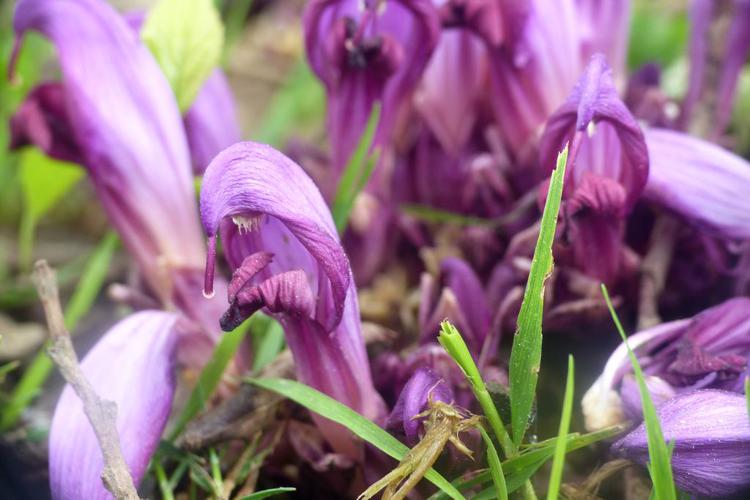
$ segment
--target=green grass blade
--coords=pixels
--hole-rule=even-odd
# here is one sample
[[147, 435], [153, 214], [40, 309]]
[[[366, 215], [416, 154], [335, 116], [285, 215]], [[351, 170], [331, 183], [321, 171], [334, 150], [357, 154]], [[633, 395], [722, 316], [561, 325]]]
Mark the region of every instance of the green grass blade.
[[416, 204], [404, 204], [399, 207], [402, 212], [424, 222], [452, 224], [463, 227], [482, 226], [492, 226], [494, 221], [491, 219], [469, 216], [424, 205]]
[[473, 392], [480, 404], [493, 432], [501, 445], [506, 456], [512, 456], [516, 450], [506, 430], [498, 411], [493, 402], [479, 371], [467, 346], [457, 329], [448, 321], [442, 321], [441, 326], [441, 331], [438, 337], [438, 341], [459, 366], [469, 382]]
[[520, 445], [525, 433], [528, 421], [533, 405], [541, 359], [543, 301], [545, 281], [552, 270], [553, 262], [552, 250], [562, 193], [568, 150], [568, 146], [558, 155], [556, 167], [552, 174], [538, 237], [523, 300], [519, 314], [516, 333], [514, 337], [509, 366], [512, 436], [516, 446]]
[[627, 348], [636, 379], [638, 383], [647, 434], [649, 457], [649, 469], [656, 498], [660, 500], [670, 500], [676, 498], [676, 491], [670, 461], [670, 452], [662, 432], [654, 404], [649, 393], [640, 365], [634, 353], [630, 348], [623, 328], [611, 302], [606, 286], [602, 283], [601, 290], [618, 331]]
[[356, 196], [365, 185], [375, 166], [378, 155], [377, 151], [371, 153], [372, 146], [381, 112], [381, 103], [374, 103], [367, 124], [354, 152], [348, 162], [339, 182], [332, 209], [332, 216], [339, 234], [343, 234]]
[[232, 332], [223, 334], [213, 353], [211, 358], [204, 367], [192, 392], [175, 425], [168, 435], [168, 440], [173, 441], [184, 429], [188, 422], [204, 409], [206, 403], [213, 394], [220, 381], [227, 366], [245, 337], [249, 329], [249, 322], [245, 322]]
[[495, 498], [502, 500], [507, 500], [508, 496], [507, 487], [500, 460], [496, 449], [490, 437], [484, 429], [480, 425], [479, 430], [487, 447], [487, 459], [494, 486]]
[[154, 471], [163, 500], [174, 500], [174, 496], [173, 489], [168, 479], [165, 471], [163, 467], [160, 462], [154, 461], [152, 466]]
[[20, 366], [20, 361], [16, 360], [0, 365], [0, 383], [2, 383], [7, 375], [16, 369]]
[[[71, 331], [77, 327], [79, 321], [90, 310], [106, 279], [111, 260], [118, 246], [119, 240], [115, 233], [109, 232], [102, 240], [94, 250], [88, 259], [71, 298], [65, 309], [65, 326]], [[0, 430], [7, 430], [16, 424], [23, 411], [40, 392], [42, 386], [48, 378], [53, 369], [53, 364], [45, 351], [41, 351], [37, 354], [24, 373], [12, 394], [0, 417]]]
[[550, 476], [547, 500], [557, 500], [561, 483], [566, 451], [566, 441], [564, 437], [568, 435], [573, 405], [574, 383], [575, 378], [574, 371], [574, 359], [572, 355], [569, 355], [568, 362], [568, 371], [563, 404], [563, 408], [560, 421], [558, 436], [555, 448], [554, 457]]
[[274, 360], [284, 347], [285, 343], [284, 331], [279, 323], [271, 317], [258, 312], [254, 316], [250, 327], [253, 337], [253, 370], [257, 372], [262, 369]]
[[[520, 487], [548, 460], [553, 457], [558, 438], [552, 438], [528, 447], [519, 455], [501, 463], [505, 478], [508, 493], [512, 493]], [[620, 427], [612, 427], [603, 430], [582, 435], [573, 432], [566, 437], [566, 449], [567, 453], [589, 446], [597, 442], [614, 437], [624, 430]], [[490, 471], [486, 470], [475, 475], [470, 479], [461, 479], [451, 482], [455, 487], [462, 491], [484, 485], [492, 480]], [[429, 500], [444, 500], [447, 496], [442, 492], [438, 492], [431, 496]], [[490, 487], [490, 491], [495, 489]]]
[[747, 403], [748, 413], [749, 419], [750, 417], [750, 377], [746, 377], [744, 386], [746, 399]]
[[[397, 460], [401, 460], [410, 449], [376, 424], [334, 399], [304, 384], [292, 380], [273, 378], [265, 379], [248, 379], [248, 382], [264, 389], [275, 392], [289, 399], [322, 416], [342, 425], [361, 438]], [[463, 495], [441, 475], [433, 469], [429, 469], [425, 477], [452, 498], [457, 499], [464, 499]]]
[[274, 488], [255, 492], [249, 495], [244, 496], [239, 500], [261, 500], [266, 498], [284, 493], [296, 491], [296, 488], [292, 487], [278, 487]]
[[82, 318], [86, 315], [93, 305], [107, 276], [112, 258], [119, 245], [119, 239], [116, 233], [108, 232], [93, 252], [79, 281], [74, 292], [66, 306], [64, 318], [66, 328], [71, 331], [75, 329]]

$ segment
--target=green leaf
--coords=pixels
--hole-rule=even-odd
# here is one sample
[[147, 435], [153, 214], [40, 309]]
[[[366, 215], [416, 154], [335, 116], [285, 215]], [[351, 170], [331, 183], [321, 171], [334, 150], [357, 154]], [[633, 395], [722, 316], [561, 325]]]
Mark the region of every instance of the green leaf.
[[516, 448], [510, 438], [479, 371], [467, 346], [455, 326], [446, 320], [441, 323], [441, 331], [438, 337], [439, 342], [459, 366], [469, 382], [473, 392], [481, 406], [485, 416], [488, 420], [495, 436], [500, 443], [506, 456], [515, 454]]
[[223, 334], [211, 357], [204, 367], [194, 388], [185, 406], [177, 419], [173, 428], [168, 434], [168, 440], [172, 441], [182, 432], [189, 421], [205, 408], [205, 404], [213, 394], [221, 379], [228, 364], [235, 354], [239, 346], [248, 332], [251, 320], [245, 322], [233, 331]]
[[280, 324], [271, 317], [258, 312], [254, 315], [250, 326], [253, 337], [253, 349], [254, 353], [253, 364], [253, 371], [258, 372], [274, 360], [284, 347], [285, 343], [284, 331]]
[[241, 498], [241, 500], [260, 500], [283, 493], [296, 491], [296, 488], [292, 487], [277, 487], [252, 493]]
[[567, 144], [565, 148], [558, 156], [556, 167], [552, 174], [546, 202], [541, 221], [540, 230], [522, 303], [518, 318], [517, 328], [513, 341], [509, 365], [509, 377], [511, 408], [511, 422], [513, 441], [517, 447], [523, 439], [534, 401], [541, 359], [542, 335], [542, 323], [545, 282], [552, 270], [553, 264], [552, 246], [554, 239], [562, 193], [568, 150]]
[[212, 0], [159, 0], [149, 13], [141, 30], [141, 37], [153, 54], [170, 84], [181, 112], [186, 112], [192, 104], [204, 82], [214, 69], [219, 65], [222, 51], [224, 31], [219, 14]]
[[748, 413], [749, 418], [750, 416], [750, 377], [746, 377], [744, 386], [746, 399], [747, 403]]
[[297, 135], [301, 132], [310, 132], [319, 130], [325, 115], [325, 92], [320, 82], [302, 58], [292, 70], [282, 87], [276, 91], [262, 121], [260, 129], [256, 135], [256, 140], [273, 146], [280, 149], [285, 146], [290, 136]]
[[[102, 240], [93, 251], [87, 261], [71, 298], [65, 309], [64, 317], [66, 328], [71, 331], [75, 330], [79, 321], [90, 310], [106, 279], [110, 263], [119, 241], [115, 233], [109, 232]], [[0, 430], [7, 430], [15, 424], [23, 411], [40, 392], [43, 385], [52, 371], [54, 365], [43, 349], [35, 357], [24, 373], [14, 390], [7, 405], [4, 406], [0, 420]]]
[[670, 461], [670, 454], [669, 447], [665, 441], [660, 425], [654, 404], [649, 393], [639, 362], [628, 344], [626, 335], [610, 299], [606, 286], [602, 283], [601, 290], [619, 334], [627, 348], [635, 376], [638, 383], [647, 436], [649, 455], [649, 470], [653, 485], [653, 492], [658, 500], [665, 500], [676, 499], [676, 491]]
[[84, 169], [72, 163], [56, 160], [45, 155], [36, 148], [26, 148], [21, 155], [20, 164], [20, 182], [24, 206], [19, 235], [19, 258], [22, 269], [29, 269], [31, 265], [33, 244], [35, 228], [39, 220], [53, 207], [73, 188], [84, 175]]
[[75, 329], [82, 318], [90, 311], [106, 279], [112, 258], [119, 245], [119, 239], [116, 233], [109, 231], [92, 253], [87, 262], [86, 267], [65, 309], [64, 319], [66, 328], [70, 331]]
[[167, 477], [164, 469], [160, 462], [154, 461], [152, 465], [162, 496], [162, 500], [174, 500], [173, 489]]
[[480, 425], [479, 430], [487, 447], [487, 459], [494, 486], [495, 498], [502, 500], [507, 500], [508, 496], [506, 483], [501, 464], [498, 454], [490, 437], [484, 429]]
[[454, 212], [439, 209], [424, 205], [414, 204], [405, 204], [400, 206], [401, 211], [419, 220], [427, 222], [438, 223], [452, 224], [463, 227], [484, 226], [492, 227], [496, 224], [494, 220], [490, 219], [464, 215]]
[[[20, 366], [20, 361], [15, 360], [4, 364], [0, 366], [0, 384], [4, 381], [6, 376]], [[2, 338], [0, 336], [0, 342], [2, 342]]]
[[552, 468], [550, 475], [547, 500], [556, 500], [558, 497], [562, 478], [563, 468], [565, 462], [566, 442], [564, 438], [568, 435], [573, 405], [574, 383], [575, 378], [574, 373], [574, 359], [572, 355], [569, 355], [568, 362], [568, 372], [564, 396], [563, 407], [560, 422], [557, 442], [556, 443]]
[[339, 182], [332, 209], [332, 215], [339, 234], [343, 234], [347, 224], [349, 216], [355, 200], [360, 191], [364, 188], [377, 162], [379, 150], [371, 151], [381, 112], [381, 103], [374, 103], [367, 124], [354, 152], [348, 162]]
[[[298, 382], [285, 379], [269, 378], [267, 379], [248, 379], [248, 382], [264, 389], [275, 392], [294, 401], [308, 409], [345, 427], [353, 433], [395, 459], [401, 460], [410, 449], [387, 432], [374, 423], [353, 410], [332, 398], [310, 387]], [[424, 476], [453, 499], [464, 499], [463, 495], [441, 475], [432, 468]]]
[[[553, 457], [558, 438], [553, 438], [526, 447], [520, 455], [502, 462], [502, 468], [505, 476], [508, 493], [512, 493], [520, 487], [548, 460]], [[566, 452], [570, 453], [575, 450], [589, 446], [599, 441], [611, 438], [624, 430], [619, 427], [613, 427], [582, 435], [573, 432], [566, 437]], [[480, 486], [487, 483], [491, 480], [491, 471], [485, 470], [466, 480], [461, 479], [451, 482], [455, 487], [463, 491]], [[430, 500], [442, 500], [447, 497], [442, 491], [430, 496]], [[487, 490], [494, 491], [494, 487]], [[491, 495], [485, 498], [492, 498]]]

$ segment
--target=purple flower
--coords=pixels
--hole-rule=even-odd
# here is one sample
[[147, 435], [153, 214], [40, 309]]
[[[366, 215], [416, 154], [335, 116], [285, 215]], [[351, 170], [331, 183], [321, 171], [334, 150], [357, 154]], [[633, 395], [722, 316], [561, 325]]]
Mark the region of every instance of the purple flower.
[[603, 53], [613, 69], [615, 78], [618, 83], [625, 80], [626, 58], [630, 32], [631, 10], [631, 0], [611, 0], [604, 2], [597, 0], [575, 0], [581, 27], [579, 34], [581, 47], [581, 61], [586, 61], [593, 55], [597, 53]]
[[214, 156], [230, 145], [240, 141], [241, 137], [234, 99], [226, 77], [222, 71], [217, 69], [205, 82], [190, 108], [184, 116], [184, 125], [192, 161], [193, 172], [197, 175], [201, 175]]
[[472, 352], [478, 355], [490, 328], [491, 315], [481, 282], [470, 266], [460, 258], [446, 258], [440, 264], [440, 280], [438, 284], [430, 274], [423, 274], [421, 285], [421, 299], [419, 312], [420, 336], [420, 343], [434, 342], [440, 329], [440, 323], [448, 318], [461, 332]]
[[557, 153], [570, 141], [571, 146], [569, 160], [570, 170], [567, 176], [567, 200], [562, 211], [570, 225], [568, 236], [571, 241], [576, 266], [595, 278], [610, 283], [618, 277], [622, 255], [624, 220], [643, 190], [648, 176], [649, 162], [646, 144], [639, 126], [617, 94], [610, 69], [602, 55], [598, 54], [593, 57], [570, 97], [549, 119], [540, 146], [540, 161], [542, 168], [552, 171]]
[[551, 3], [546, 0], [532, 0], [529, 14], [520, 16], [513, 22], [523, 27], [517, 41], [509, 46], [493, 47], [490, 40], [485, 39], [493, 49], [490, 56], [490, 99], [496, 123], [510, 151], [517, 160], [528, 160], [545, 120], [562, 104], [577, 80], [583, 67], [580, 57], [579, 28], [575, 0], [567, 0]]
[[[744, 375], [747, 371], [750, 354], [750, 298], [735, 298], [704, 311], [693, 318], [669, 322], [637, 333], [629, 338], [628, 343], [636, 354], [647, 378], [647, 382], [656, 402], [664, 401], [672, 395], [692, 392], [699, 389], [714, 388], [738, 392], [743, 392]], [[599, 429], [621, 421], [627, 416], [641, 417], [640, 399], [633, 394], [634, 385], [628, 378], [631, 369], [625, 346], [621, 345], [612, 353], [601, 375], [583, 397], [582, 406], [588, 430]]]
[[[420, 86], [415, 96], [414, 105], [446, 153], [451, 156], [456, 156], [466, 144], [469, 139], [475, 124], [486, 85], [487, 71], [487, 52], [480, 39], [468, 30], [462, 29], [444, 30], [424, 72]], [[482, 2], [485, 4], [498, 5], [494, 2]]]
[[58, 143], [75, 144], [82, 163], [87, 169], [103, 207], [139, 266], [152, 292], [164, 302], [171, 302], [173, 293], [173, 270], [200, 270], [204, 257], [194, 199], [188, 151], [180, 116], [171, 90], [154, 59], [128, 24], [107, 4], [93, 0], [74, 2], [59, 0], [22, 0], [17, 6], [13, 26], [19, 38], [28, 30], [36, 30], [49, 37], [57, 49], [63, 78], [53, 107], [48, 104], [40, 108], [44, 116], [51, 118], [50, 132], [54, 138], [58, 129], [62, 129], [62, 139], [53, 139], [46, 150], [59, 155]]
[[[229, 288], [229, 307], [222, 320], [222, 327], [230, 328], [261, 308], [279, 320], [285, 328], [287, 342], [294, 356], [300, 380], [333, 397], [371, 419], [380, 418], [383, 404], [373, 386], [360, 329], [359, 307], [348, 261], [340, 245], [330, 213], [319, 191], [298, 165], [269, 146], [246, 142], [234, 145], [218, 155], [206, 170], [201, 192], [201, 216], [209, 241], [208, 260], [206, 264], [205, 293], [211, 295], [214, 274], [216, 239], [220, 234], [226, 259], [234, 273]], [[328, 440], [339, 450], [354, 454], [349, 434], [342, 428], [320, 418], [318, 423]]]
[[386, 428], [404, 433], [409, 443], [414, 443], [418, 440], [421, 423], [415, 416], [421, 413], [429, 407], [429, 403], [438, 401], [453, 403], [453, 391], [449, 385], [429, 368], [421, 367], [411, 376], [401, 392], [395, 405], [385, 424]]
[[[174, 368], [177, 344], [184, 337], [177, 324], [178, 315], [156, 311], [144, 311], [127, 317], [112, 327], [81, 361], [82, 371], [97, 393], [103, 398], [117, 404], [117, 427], [122, 453], [137, 486], [146, 471], [149, 460], [157, 446], [171, 409], [175, 386]], [[49, 461], [50, 483], [53, 497], [57, 499], [109, 499], [111, 495], [102, 484], [103, 457], [93, 430], [83, 410], [81, 401], [70, 386], [66, 386], [56, 407], [49, 434]]]
[[304, 16], [305, 41], [308, 58], [313, 70], [325, 85], [328, 98], [328, 135], [331, 142], [334, 170], [341, 172], [362, 134], [374, 103], [382, 100], [383, 106], [375, 142], [381, 144], [390, 139], [400, 107], [415, 87], [438, 40], [440, 25], [438, 12], [429, 0], [397, 0], [386, 2], [379, 0], [368, 0], [363, 3], [353, 0], [314, 0], [309, 3]]
[[713, 235], [735, 240], [750, 240], [750, 198], [746, 195], [750, 187], [750, 165], [746, 160], [711, 143], [685, 134], [661, 129], [650, 129], [645, 132], [651, 167], [644, 193], [645, 197], [680, 215], [688, 222]]
[[[690, 58], [690, 70], [688, 91], [683, 104], [682, 121], [687, 122], [691, 117], [695, 107], [707, 91], [716, 94], [716, 108], [712, 124], [707, 125], [715, 138], [723, 132], [731, 116], [732, 104], [740, 72], [750, 52], [750, 31], [746, 28], [750, 22], [750, 3], [745, 0], [732, 0], [731, 5], [731, 22], [722, 42], [722, 51], [720, 55], [713, 53], [710, 43], [720, 43], [715, 40], [711, 42], [711, 37], [715, 37], [710, 30], [712, 21], [721, 9], [716, 9], [717, 3], [711, 0], [695, 0], [691, 2], [690, 15], [692, 26], [689, 54]], [[706, 78], [706, 62], [713, 57], [721, 57], [721, 65], [716, 88], [706, 89], [706, 83], [713, 83], [713, 77]]]
[[[666, 443], [674, 443], [671, 462], [675, 483], [680, 489], [693, 494], [714, 497], [727, 497], [750, 486], [750, 419], [744, 395], [717, 390], [701, 390], [675, 397], [658, 408], [657, 413]], [[649, 460], [646, 427], [642, 424], [625, 437], [613, 445], [613, 452], [645, 465]]]

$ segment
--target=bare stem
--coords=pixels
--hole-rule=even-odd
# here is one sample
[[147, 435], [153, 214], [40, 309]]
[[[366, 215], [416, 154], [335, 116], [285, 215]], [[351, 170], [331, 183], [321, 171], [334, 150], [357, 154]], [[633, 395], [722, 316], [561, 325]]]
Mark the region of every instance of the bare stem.
[[63, 314], [59, 298], [56, 276], [45, 260], [36, 261], [32, 277], [44, 309], [48, 325], [50, 337], [48, 353], [65, 379], [83, 403], [83, 409], [94, 431], [103, 455], [104, 465], [101, 477], [104, 486], [117, 499], [135, 500], [139, 498], [129, 470], [121, 451], [116, 425], [117, 408], [115, 403], [99, 397], [90, 383], [85, 377], [78, 362], [69, 333], [65, 327]]

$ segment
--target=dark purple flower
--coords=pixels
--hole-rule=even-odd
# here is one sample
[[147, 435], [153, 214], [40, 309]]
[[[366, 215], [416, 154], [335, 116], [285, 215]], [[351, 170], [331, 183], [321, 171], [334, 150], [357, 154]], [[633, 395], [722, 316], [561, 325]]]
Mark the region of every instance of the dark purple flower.
[[540, 162], [543, 169], [550, 171], [554, 168], [557, 154], [567, 142], [571, 144], [566, 184], [567, 190], [563, 213], [570, 225], [568, 236], [571, 241], [576, 266], [595, 278], [608, 282], [615, 280], [619, 272], [623, 242], [624, 219], [639, 197], [646, 183], [649, 170], [649, 160], [645, 140], [638, 124], [618, 96], [612, 77], [612, 73], [603, 56], [598, 54], [593, 57], [570, 97], [549, 119], [540, 146]]
[[[217, 237], [221, 236], [225, 257], [234, 273], [229, 288], [229, 307], [222, 320], [222, 328], [230, 329], [261, 308], [279, 320], [285, 329], [287, 342], [294, 356], [300, 380], [333, 397], [371, 419], [382, 416], [382, 401], [373, 386], [368, 361], [363, 344], [357, 298], [347, 258], [342, 249], [329, 211], [319, 191], [299, 166], [269, 146], [246, 142], [234, 145], [218, 155], [206, 170], [201, 191], [201, 216], [209, 241], [208, 260], [206, 264], [205, 294], [212, 295]], [[318, 425], [337, 450], [355, 454], [350, 436], [342, 427], [320, 418]]]
[[69, 124], [66, 106], [66, 99], [64, 87], [58, 83], [44, 83], [33, 89], [27, 96], [11, 119], [10, 124], [10, 149], [15, 149], [28, 145], [37, 145], [46, 155], [59, 160], [77, 163], [82, 162], [82, 155]]
[[382, 144], [389, 140], [401, 105], [414, 89], [438, 40], [440, 25], [438, 12], [429, 0], [367, 0], [363, 3], [355, 0], [313, 0], [308, 5], [304, 17], [305, 41], [308, 58], [313, 70], [325, 85], [328, 98], [328, 135], [332, 145], [334, 169], [338, 172], [342, 170], [362, 134], [374, 103], [381, 100], [383, 107], [375, 142]]
[[[743, 392], [744, 375], [747, 371], [750, 354], [750, 298], [735, 298], [704, 311], [693, 318], [668, 322], [632, 335], [627, 341], [638, 357], [656, 402], [667, 400], [671, 390], [675, 395], [706, 388], [713, 388]], [[640, 398], [634, 397], [632, 381], [626, 379], [631, 370], [627, 350], [623, 343], [612, 353], [601, 375], [583, 397], [582, 406], [588, 430], [599, 429], [624, 420], [625, 416], [641, 416]]]
[[401, 392], [395, 405], [385, 424], [387, 429], [403, 432], [410, 443], [415, 443], [419, 437], [421, 422], [416, 416], [426, 410], [431, 402], [441, 401], [449, 404], [453, 402], [453, 391], [449, 385], [429, 368], [421, 367], [411, 376]]
[[440, 323], [447, 319], [454, 323], [462, 334], [472, 352], [478, 356], [490, 328], [491, 316], [481, 282], [471, 267], [460, 258], [446, 258], [440, 264], [440, 280], [436, 281], [431, 275], [425, 273], [422, 277], [419, 317], [421, 343], [434, 342], [440, 329]]
[[[171, 409], [175, 386], [174, 371], [177, 343], [182, 340], [177, 315], [158, 311], [143, 311], [125, 318], [110, 329], [82, 360], [80, 368], [98, 395], [117, 404], [117, 427], [122, 453], [137, 486], [146, 471], [150, 459], [157, 446]], [[104, 487], [101, 480], [103, 461], [101, 450], [92, 428], [83, 410], [81, 401], [70, 386], [66, 386], [56, 407], [49, 434], [49, 461], [50, 483], [53, 497], [57, 499], [108, 499], [112, 496]]]
[[[691, 393], [679, 395], [656, 409], [666, 443], [674, 443], [671, 460], [675, 483], [680, 489], [693, 494], [714, 497], [728, 497], [750, 486], [750, 421], [745, 395], [717, 390], [701, 390]], [[613, 445], [613, 452], [645, 465], [649, 461], [647, 435], [644, 423]]]
[[680, 215], [688, 222], [713, 235], [732, 240], [750, 240], [750, 198], [746, 195], [750, 189], [750, 164], [742, 158], [714, 144], [689, 135], [662, 129], [650, 129], [644, 132], [650, 159], [651, 169], [644, 193], [645, 197]]

